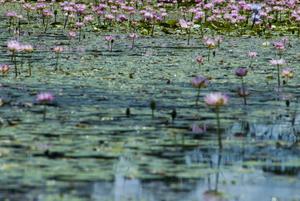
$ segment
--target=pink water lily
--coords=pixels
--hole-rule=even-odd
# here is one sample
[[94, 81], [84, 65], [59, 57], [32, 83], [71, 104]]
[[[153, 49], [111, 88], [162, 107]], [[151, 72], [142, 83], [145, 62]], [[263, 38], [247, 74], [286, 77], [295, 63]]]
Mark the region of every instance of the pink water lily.
[[219, 92], [215, 92], [213, 93], [209, 93], [209, 94], [205, 96], [204, 100], [207, 105], [214, 108], [215, 110], [217, 123], [217, 127], [218, 141], [219, 147], [221, 150], [223, 146], [222, 143], [222, 139], [220, 125], [220, 115], [219, 117], [220, 109], [221, 107], [227, 105], [229, 100], [228, 96], [223, 94]]
[[198, 89], [196, 101], [196, 105], [197, 107], [200, 95], [200, 89], [203, 88], [207, 87], [209, 83], [209, 82], [208, 78], [207, 78], [203, 76], [197, 76], [193, 78], [192, 81], [192, 86]]
[[50, 103], [55, 99], [53, 94], [49, 92], [42, 92], [38, 94], [36, 98], [36, 101], [41, 104], [45, 104]]
[[281, 84], [280, 79], [280, 66], [284, 65], [286, 63], [284, 59], [277, 59], [279, 60], [272, 59], [271, 61], [270, 59], [270, 64], [276, 66], [277, 68], [277, 74], [278, 88], [278, 90]]
[[43, 121], [47, 120], [46, 119], [46, 114], [47, 110], [46, 109], [46, 105], [51, 103], [53, 102], [55, 98], [53, 94], [49, 92], [42, 92], [38, 94], [36, 98], [36, 101], [40, 104], [44, 105], [43, 114]]
[[220, 107], [226, 105], [227, 105], [229, 99], [227, 95], [225, 95], [219, 92], [215, 92], [217, 93], [211, 93], [205, 96], [204, 100], [207, 105], [209, 106]]
[[274, 59], [270, 60], [270, 62], [271, 65], [276, 65], [280, 66], [285, 64], [286, 63], [284, 59], [279, 59], [275, 60], [277, 59]]

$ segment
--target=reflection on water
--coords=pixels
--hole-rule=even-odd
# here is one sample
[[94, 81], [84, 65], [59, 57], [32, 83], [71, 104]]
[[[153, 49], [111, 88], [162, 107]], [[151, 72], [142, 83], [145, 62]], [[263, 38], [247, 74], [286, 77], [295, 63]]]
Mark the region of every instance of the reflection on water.
[[[204, 179], [197, 181], [190, 182], [186, 181], [170, 182], [144, 182], [134, 179], [126, 179], [123, 177], [116, 177], [114, 184], [102, 182], [92, 184], [91, 192], [91, 197], [96, 201], [100, 201], [108, 199], [117, 201], [124, 200], [130, 200], [135, 201], [139, 200], [152, 201], [164, 200], [171, 201], [191, 200], [189, 201], [222, 201], [252, 201], [256, 199], [259, 200], [271, 200], [272, 197], [276, 197], [280, 200], [293, 201], [300, 201], [300, 196], [299, 192], [300, 184], [299, 177], [287, 182], [276, 177], [271, 177], [267, 174], [261, 171], [252, 171], [241, 168], [236, 170], [236, 172], [221, 170], [220, 173], [210, 174], [211, 179]], [[219, 180], [218, 193], [214, 192], [211, 187], [215, 185], [213, 178], [217, 178], [219, 174]]]
[[[207, 162], [211, 171], [199, 179], [185, 179], [175, 178], [177, 179], [144, 180], [127, 177], [123, 175], [131, 167], [130, 160], [121, 157], [116, 168], [118, 171], [113, 181], [86, 182], [80, 183], [73, 182], [64, 184], [58, 192], [51, 187], [53, 184], [41, 191], [40, 189], [33, 190], [28, 194], [21, 194], [9, 195], [11, 201], [18, 200], [21, 196], [25, 196], [29, 200], [39, 201], [52, 200], [81, 200], [104, 201], [174, 201], [239, 201], [270, 200], [273, 198], [284, 201], [300, 201], [300, 195], [299, 191], [300, 185], [300, 176], [299, 172], [292, 177], [282, 179], [284, 176], [275, 176], [260, 169], [261, 168], [246, 167], [235, 158], [230, 156], [231, 154], [223, 150], [211, 150], [211, 154], [206, 150], [197, 149], [186, 154], [186, 163], [188, 167], [194, 163], [198, 163], [203, 160]], [[228, 167], [232, 160], [236, 161], [236, 165], [232, 168]], [[54, 193], [60, 196], [57, 198], [53, 197]], [[201, 156], [195, 159], [195, 155]], [[0, 198], [5, 195], [1, 193]], [[269, 168], [272, 166], [265, 166]]]

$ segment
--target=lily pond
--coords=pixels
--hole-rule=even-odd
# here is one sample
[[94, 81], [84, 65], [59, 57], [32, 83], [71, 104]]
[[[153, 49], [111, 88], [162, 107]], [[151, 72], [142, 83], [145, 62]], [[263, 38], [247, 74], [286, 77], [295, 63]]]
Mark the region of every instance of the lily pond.
[[[122, 29], [101, 31], [91, 27], [83, 31], [81, 40], [68, 37], [62, 23], [51, 24], [46, 32], [37, 24], [27, 25], [24, 19], [18, 33], [10, 29], [5, 13], [10, 9], [21, 10], [17, 5], [0, 5], [0, 63], [9, 65], [9, 73], [1, 65], [0, 106], [0, 200], [9, 201], [195, 201], [300, 201], [300, 113], [299, 109], [300, 87], [298, 68], [300, 63], [300, 38], [293, 34], [278, 32], [268, 37], [249, 34], [238, 35], [222, 34], [222, 42], [212, 49], [199, 34], [192, 34], [188, 45], [186, 34], [178, 30], [171, 34], [162, 33], [158, 28], [154, 35], [140, 34], [132, 45], [132, 41]], [[32, 44], [34, 50], [27, 53], [7, 49], [7, 42], [15, 39], [25, 44]], [[224, 102], [213, 109], [206, 96], [213, 92], [221, 92], [224, 96]], [[193, 80], [198, 75], [206, 76], [205, 84], [196, 86]], [[279, 54], [272, 44], [283, 40], [284, 50]], [[288, 67], [293, 70], [287, 77], [277, 71]], [[247, 76], [237, 73], [236, 68], [247, 67]], [[214, 32], [206, 30], [206, 35], [211, 37]], [[196, 59], [201, 54], [205, 61]], [[246, 55], [255, 51], [255, 57]], [[107, 36], [114, 37], [113, 43]], [[52, 47], [62, 47], [56, 51]], [[241, 92], [241, 79], [244, 87]]]

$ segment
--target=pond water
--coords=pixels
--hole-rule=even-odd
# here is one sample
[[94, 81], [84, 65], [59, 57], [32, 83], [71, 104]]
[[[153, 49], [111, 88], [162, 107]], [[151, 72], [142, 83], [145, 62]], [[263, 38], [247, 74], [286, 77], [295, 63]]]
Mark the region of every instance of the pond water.
[[[89, 32], [84, 33], [85, 37], [82, 41], [68, 39], [62, 30], [51, 29], [45, 34], [33, 29], [31, 33], [25, 32], [21, 38], [21, 42], [33, 44], [35, 48], [31, 58], [27, 55], [19, 55], [17, 59], [21, 73], [16, 79], [12, 72], [7, 76], [1, 77], [1, 85], [0, 96], [3, 103], [1, 107], [0, 150], [0, 199], [12, 201], [16, 200], [49, 201], [60, 200], [129, 201], [248, 201], [259, 200], [300, 201], [300, 148], [299, 144], [300, 120], [298, 99], [300, 95], [298, 73], [278, 93], [275, 67], [269, 64], [269, 60], [276, 57], [272, 47], [261, 45], [267, 41], [277, 41], [279, 37], [268, 39], [248, 36], [238, 37], [225, 36], [224, 41], [209, 62], [201, 66], [196, 63], [195, 57], [199, 55], [207, 56], [208, 52], [198, 36], [193, 36], [189, 47], [184, 37], [177, 35], [140, 36], [137, 40], [134, 48], [130, 49], [131, 43], [126, 34], [117, 34], [112, 53], [107, 48], [107, 44], [103, 39], [106, 34]], [[229, 97], [229, 104], [221, 109], [221, 118], [223, 149], [219, 150], [217, 142], [215, 113], [204, 104], [203, 96], [212, 90], [226, 93]], [[236, 94], [240, 81], [233, 72], [237, 67], [249, 65], [248, 51], [258, 51], [258, 56], [252, 64], [252, 68], [245, 80], [250, 92], [247, 105], [243, 105], [243, 99]], [[286, 66], [298, 68], [300, 57], [299, 39], [288, 35], [290, 46], [282, 56], [287, 62]], [[10, 53], [6, 51], [6, 42], [13, 38], [7, 31], [5, 22], [1, 19], [0, 28], [0, 63], [10, 63]], [[208, 87], [202, 90], [199, 105], [195, 105], [197, 91], [191, 86], [191, 79], [197, 75], [204, 75], [212, 78]], [[47, 107], [46, 122], [42, 118], [44, 107], [35, 103], [36, 94], [42, 91], [49, 91], [56, 95], [56, 101]], [[59, 61], [59, 71], [54, 71], [55, 63], [55, 55], [50, 49], [57, 45], [63, 46], [64, 50]], [[205, 133], [192, 132], [193, 125], [207, 128]], [[152, 118], [150, 106], [150, 100], [156, 100], [157, 107]], [[28, 58], [32, 63], [32, 76], [28, 77]], [[176, 108], [177, 116], [173, 122], [170, 113]], [[126, 108], [130, 108], [131, 115], [126, 115]], [[291, 102], [287, 108], [286, 102], [288, 98]]]

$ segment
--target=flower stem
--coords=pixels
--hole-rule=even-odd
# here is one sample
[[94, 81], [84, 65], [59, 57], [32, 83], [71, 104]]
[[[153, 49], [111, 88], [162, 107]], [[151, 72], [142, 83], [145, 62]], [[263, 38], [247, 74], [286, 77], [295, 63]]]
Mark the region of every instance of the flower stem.
[[187, 34], [188, 36], [187, 41], [187, 45], [191, 44], [190, 43], [190, 30], [187, 30]]
[[216, 107], [216, 115], [217, 123], [217, 127], [218, 141], [219, 149], [222, 149], [223, 148], [222, 143], [222, 139], [220, 127], [220, 119], [219, 114], [220, 112], [219, 107]]
[[133, 38], [132, 40], [131, 49], [135, 48], [134, 47], [135, 39]]
[[15, 70], [15, 77], [19, 76], [18, 75], [17, 62], [16, 58], [16, 54], [14, 52], [12, 56], [14, 62]]
[[277, 71], [278, 85], [278, 90], [280, 87], [280, 72], [279, 65], [277, 65]]
[[242, 84], [242, 94], [244, 101], [244, 105], [247, 105], [246, 93], [246, 89], [245, 84], [243, 77], [241, 78]]

